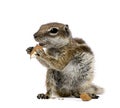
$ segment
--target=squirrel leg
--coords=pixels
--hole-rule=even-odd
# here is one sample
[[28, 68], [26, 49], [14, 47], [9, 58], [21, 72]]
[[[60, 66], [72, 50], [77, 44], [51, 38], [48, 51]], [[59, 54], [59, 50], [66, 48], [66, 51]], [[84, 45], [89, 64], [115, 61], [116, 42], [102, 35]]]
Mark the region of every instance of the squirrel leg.
[[46, 81], [46, 87], [47, 91], [46, 94], [41, 93], [43, 94], [38, 94], [37, 98], [40, 99], [47, 99], [51, 98], [52, 94], [52, 90], [54, 86], [54, 80], [53, 82], [54, 78], [53, 80], [54, 72], [54, 70], [53, 69], [49, 69], [47, 70]]

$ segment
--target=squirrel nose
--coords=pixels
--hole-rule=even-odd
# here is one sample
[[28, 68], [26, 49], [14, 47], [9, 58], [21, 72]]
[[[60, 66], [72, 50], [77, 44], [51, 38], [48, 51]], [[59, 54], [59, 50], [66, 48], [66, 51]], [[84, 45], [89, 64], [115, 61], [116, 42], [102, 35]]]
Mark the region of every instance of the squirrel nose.
[[38, 37], [36, 32], [34, 35], [34, 38], [37, 38]]

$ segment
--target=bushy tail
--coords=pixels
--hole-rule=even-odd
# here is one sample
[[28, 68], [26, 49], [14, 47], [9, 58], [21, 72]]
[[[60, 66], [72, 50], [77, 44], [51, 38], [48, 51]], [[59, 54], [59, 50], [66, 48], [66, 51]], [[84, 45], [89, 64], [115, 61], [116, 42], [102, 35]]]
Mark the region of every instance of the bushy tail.
[[95, 94], [100, 94], [104, 93], [104, 89], [100, 87], [93, 84], [89, 85], [88, 88], [87, 86], [85, 91], [86, 93]]
[[100, 87], [93, 84], [92, 86], [91, 84], [91, 89], [93, 89], [95, 94], [100, 94], [104, 93], [104, 89]]

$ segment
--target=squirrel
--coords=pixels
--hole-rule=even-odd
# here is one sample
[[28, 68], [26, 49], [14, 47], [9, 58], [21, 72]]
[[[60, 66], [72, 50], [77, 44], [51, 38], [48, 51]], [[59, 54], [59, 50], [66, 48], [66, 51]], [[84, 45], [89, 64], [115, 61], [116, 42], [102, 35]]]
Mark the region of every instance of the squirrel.
[[[39, 44], [41, 46], [47, 50], [43, 51], [45, 50], [36, 50], [36, 59], [43, 65], [47, 67], [46, 83], [46, 87], [47, 91], [45, 94], [43, 93], [37, 95], [38, 100], [39, 99], [47, 99], [52, 98], [52, 94], [54, 94], [60, 97], [68, 97], [72, 96], [78, 98], [80, 98], [82, 93], [85, 93], [91, 99], [96, 99], [100, 96], [97, 95], [103, 93], [103, 88], [100, 87], [93, 84], [92, 82], [94, 75], [94, 55], [91, 49], [82, 38], [73, 38], [70, 30], [68, 25], [60, 23], [55, 22], [44, 24], [43, 24], [38, 31], [34, 34], [34, 38]], [[34, 47], [28, 47], [26, 50], [28, 54], [30, 54]]]

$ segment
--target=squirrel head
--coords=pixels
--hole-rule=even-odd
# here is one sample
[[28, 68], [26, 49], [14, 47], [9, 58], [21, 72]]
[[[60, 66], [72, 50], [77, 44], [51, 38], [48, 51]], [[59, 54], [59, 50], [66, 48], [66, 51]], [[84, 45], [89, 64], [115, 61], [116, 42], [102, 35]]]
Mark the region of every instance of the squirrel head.
[[71, 38], [72, 38], [71, 33], [69, 29], [68, 25], [62, 24], [63, 23], [59, 23], [53, 22], [55, 23], [49, 23], [42, 25], [38, 31], [34, 34], [34, 39], [38, 42], [39, 42], [40, 45], [46, 48], [58, 48], [62, 47], [66, 45], [70, 42]]

